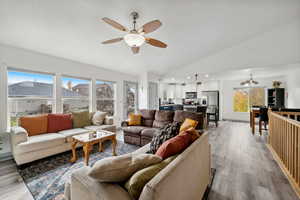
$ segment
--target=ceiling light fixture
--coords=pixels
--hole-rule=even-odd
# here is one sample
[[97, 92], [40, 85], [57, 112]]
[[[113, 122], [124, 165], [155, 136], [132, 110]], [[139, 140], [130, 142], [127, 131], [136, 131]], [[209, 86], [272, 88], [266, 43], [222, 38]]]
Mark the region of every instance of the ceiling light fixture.
[[126, 35], [125, 34], [124, 39], [128, 46], [133, 47], [139, 47], [145, 42], [145, 38], [141, 35], [136, 33], [130, 33]]
[[109, 44], [117, 42], [124, 40], [126, 44], [130, 47], [131, 47], [133, 53], [135, 54], [139, 53], [140, 46], [146, 43], [153, 46], [161, 48], [166, 48], [167, 46], [166, 44], [158, 40], [151, 38], [145, 37], [145, 33], [146, 34], [150, 33], [158, 29], [162, 24], [159, 20], [154, 20], [145, 24], [141, 27], [137, 29], [136, 26], [136, 21], [140, 15], [136, 12], [132, 12], [131, 15], [133, 19], [133, 28], [132, 30], [128, 30], [127, 28], [115, 21], [106, 17], [102, 18], [103, 21], [117, 29], [128, 33], [125, 36], [108, 40], [107, 40], [101, 43], [104, 44]]

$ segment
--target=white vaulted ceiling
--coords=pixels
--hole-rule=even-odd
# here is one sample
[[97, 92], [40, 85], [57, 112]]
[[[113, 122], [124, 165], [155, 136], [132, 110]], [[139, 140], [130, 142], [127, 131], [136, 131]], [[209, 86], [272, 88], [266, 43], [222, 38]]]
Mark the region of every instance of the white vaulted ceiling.
[[[300, 5], [298, 0], [218, 0], [162, 0], [52, 0], [0, 0], [0, 43], [6, 44], [90, 64], [117, 71], [133, 74], [137, 74], [143, 71], [148, 71], [163, 75], [170, 72], [199, 62], [208, 56], [216, 54], [224, 49], [232, 47], [275, 28], [300, 20]], [[158, 19], [163, 23], [162, 27], [148, 35], [169, 44], [167, 49], [156, 48], [146, 44], [142, 46], [139, 54], [133, 55], [129, 48], [122, 42], [109, 45], [102, 45], [101, 41], [125, 35], [124, 33], [113, 28], [101, 21], [101, 17], [108, 17], [117, 21], [127, 27], [131, 28], [131, 21], [129, 14], [133, 11], [139, 12], [140, 16], [137, 22], [139, 26], [151, 20]], [[233, 66], [217, 66], [216, 71], [225, 70]], [[199, 65], [199, 70], [206, 67]], [[277, 41], [273, 41], [275, 47]]]

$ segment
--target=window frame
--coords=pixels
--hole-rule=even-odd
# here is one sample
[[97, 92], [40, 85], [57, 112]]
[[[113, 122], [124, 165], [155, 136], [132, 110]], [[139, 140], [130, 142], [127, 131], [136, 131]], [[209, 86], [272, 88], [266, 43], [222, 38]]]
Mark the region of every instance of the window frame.
[[[97, 108], [97, 101], [100, 100], [113, 100], [113, 106], [114, 110], [113, 111], [113, 115], [111, 116], [115, 116], [116, 114], [116, 105], [117, 107], [116, 103], [117, 89], [117, 83], [116, 81], [112, 81], [97, 79], [95, 79], [95, 91], [92, 92], [95, 92], [95, 111], [99, 110]], [[97, 82], [104, 82], [104, 83], [108, 82], [113, 84], [113, 97], [112, 99], [106, 98], [97, 97]]]
[[[92, 79], [90, 79], [82, 77], [75, 76], [63, 74], [60, 77], [61, 88], [60, 92], [61, 100], [61, 108], [60, 112], [63, 113], [67, 113], [65, 112], [64, 111], [64, 100], [87, 100], [88, 102], [88, 107], [87, 111], [89, 111], [90, 112], [92, 107], [91, 103], [92, 95], [92, 89], [91, 91], [92, 85]], [[65, 97], [63, 95], [63, 88], [64, 90], [63, 84], [63, 80], [64, 78], [68, 78], [77, 79], [81, 80], [88, 81], [88, 94], [87, 96], [83, 96]], [[71, 112], [72, 112], [72, 110], [68, 111]]]
[[[248, 107], [247, 112], [235, 111], [234, 108], [234, 99], [233, 102], [233, 106], [232, 108], [234, 113], [250, 113], [251, 109], [252, 106], [250, 105], [251, 101], [250, 102], [251, 94], [250, 96], [251, 89], [256, 88], [260, 88], [264, 89], [264, 97], [266, 94], [266, 89], [265, 91], [266, 87], [264, 86], [258, 86], [250, 87], [252, 86], [248, 86], [246, 87], [241, 87], [233, 88], [233, 91], [235, 92], [237, 90], [247, 90], [248, 94], [248, 98], [247, 99], [248, 103]], [[235, 94], [234, 92], [233, 95], [233, 99]], [[266, 102], [263, 103], [266, 104]]]
[[[7, 91], [7, 127], [8, 129], [12, 127], [11, 124], [11, 113], [9, 108], [10, 106], [9, 105], [10, 101], [14, 101], [13, 102], [20, 100], [28, 100], [26, 101], [35, 100], [46, 100], [51, 102], [51, 113], [55, 113], [56, 101], [55, 87], [56, 81], [56, 76], [54, 73], [44, 72], [37, 71], [31, 70], [22, 69], [13, 67], [7, 67], [6, 71], [7, 77], [6, 85]], [[30, 74], [35, 74], [46, 75], [51, 76], [52, 82], [52, 96], [32, 96], [14, 97], [10, 97], [9, 94], [9, 72], [18, 72]], [[16, 122], [16, 125], [18, 125], [18, 119]], [[36, 113], [39, 114], [47, 114], [45, 113]]]

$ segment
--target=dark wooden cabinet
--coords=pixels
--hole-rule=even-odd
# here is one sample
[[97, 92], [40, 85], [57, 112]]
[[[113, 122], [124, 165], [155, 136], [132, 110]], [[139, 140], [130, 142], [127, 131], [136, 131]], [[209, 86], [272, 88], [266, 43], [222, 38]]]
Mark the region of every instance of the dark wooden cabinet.
[[285, 89], [283, 88], [271, 88], [273, 89], [268, 89], [268, 107], [275, 108], [284, 108], [285, 106]]

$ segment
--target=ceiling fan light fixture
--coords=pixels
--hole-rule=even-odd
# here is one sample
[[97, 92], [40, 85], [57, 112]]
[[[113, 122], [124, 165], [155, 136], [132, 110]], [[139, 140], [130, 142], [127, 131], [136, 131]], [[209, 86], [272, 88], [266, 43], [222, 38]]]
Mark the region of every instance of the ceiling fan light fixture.
[[133, 47], [140, 47], [145, 41], [145, 40], [144, 36], [143, 36], [139, 34], [133, 33], [128, 33], [130, 34], [126, 34], [124, 37], [124, 40], [127, 44], [128, 46]]

